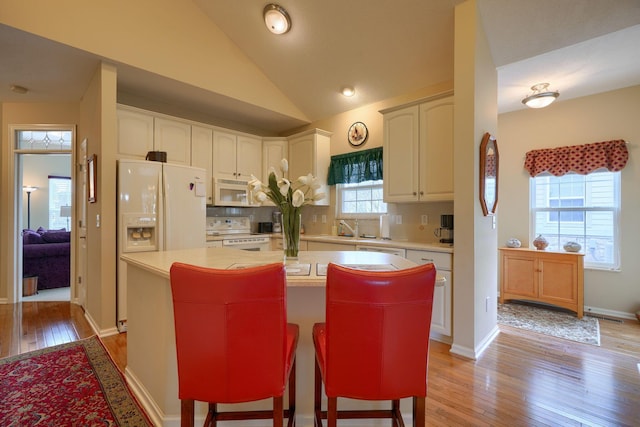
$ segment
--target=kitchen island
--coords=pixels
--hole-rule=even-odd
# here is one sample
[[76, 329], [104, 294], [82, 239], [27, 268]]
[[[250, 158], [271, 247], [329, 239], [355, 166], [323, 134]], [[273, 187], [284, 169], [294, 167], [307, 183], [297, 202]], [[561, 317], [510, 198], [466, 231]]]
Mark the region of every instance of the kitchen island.
[[[159, 426], [180, 426], [180, 402], [178, 398], [178, 385], [172, 298], [169, 277], [170, 268], [174, 261], [215, 268], [237, 268], [283, 261], [283, 253], [278, 251], [248, 252], [234, 249], [218, 248], [201, 248], [175, 251], [130, 253], [120, 258], [128, 264], [127, 273], [128, 277], [127, 366], [125, 372], [127, 381], [155, 424]], [[402, 257], [381, 253], [349, 251], [300, 252], [298, 261], [287, 263], [287, 309], [288, 321], [300, 325], [300, 337], [297, 351], [296, 416], [296, 425], [300, 427], [313, 426], [313, 397], [314, 353], [311, 335], [312, 324], [325, 320], [325, 290], [326, 266], [329, 262], [369, 269], [402, 269], [417, 265]], [[388, 402], [373, 403], [342, 399], [340, 405], [344, 407], [388, 407]], [[401, 408], [407, 422], [411, 419], [411, 399], [402, 399]], [[206, 404], [196, 403], [196, 420], [203, 420], [206, 413]], [[247, 409], [267, 408], [271, 405], [270, 401], [244, 404]], [[245, 425], [266, 426], [271, 425], [270, 420], [258, 420]], [[343, 420], [340, 425], [365, 425], [359, 420]], [[386, 425], [388, 420], [367, 421], [367, 426]]]

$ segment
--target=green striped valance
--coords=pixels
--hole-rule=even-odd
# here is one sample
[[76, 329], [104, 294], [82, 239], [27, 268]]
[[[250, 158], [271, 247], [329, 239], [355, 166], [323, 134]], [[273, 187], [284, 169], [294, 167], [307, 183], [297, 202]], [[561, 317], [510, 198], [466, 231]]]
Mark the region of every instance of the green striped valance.
[[372, 149], [332, 156], [329, 168], [328, 179], [328, 185], [352, 183], [356, 183], [373, 180], [382, 180], [382, 168], [382, 147], [372, 148]]

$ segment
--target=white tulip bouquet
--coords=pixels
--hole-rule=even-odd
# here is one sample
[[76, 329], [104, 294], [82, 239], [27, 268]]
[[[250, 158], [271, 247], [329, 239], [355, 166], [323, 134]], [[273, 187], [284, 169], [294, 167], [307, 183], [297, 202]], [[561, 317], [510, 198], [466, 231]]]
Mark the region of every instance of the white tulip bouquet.
[[317, 191], [321, 186], [317, 178], [310, 173], [305, 176], [301, 176], [292, 182], [284, 177], [289, 168], [287, 159], [282, 159], [280, 167], [281, 175], [272, 167], [270, 171], [267, 186], [253, 175], [248, 184], [255, 201], [261, 204], [269, 199], [282, 211], [283, 242], [287, 259], [297, 257], [299, 245], [301, 210], [303, 206], [325, 198], [325, 194]]

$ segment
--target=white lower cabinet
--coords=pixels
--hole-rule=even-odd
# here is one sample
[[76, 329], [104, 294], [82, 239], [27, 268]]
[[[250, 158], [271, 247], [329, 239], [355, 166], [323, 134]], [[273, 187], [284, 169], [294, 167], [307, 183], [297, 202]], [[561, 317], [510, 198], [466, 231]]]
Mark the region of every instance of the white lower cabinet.
[[431, 337], [435, 339], [442, 337], [451, 337], [452, 333], [452, 289], [453, 285], [451, 272], [452, 266], [452, 254], [448, 253], [407, 249], [406, 254], [406, 258], [418, 264], [434, 263], [438, 272], [446, 281], [442, 284], [437, 282], [434, 292], [431, 329]]
[[311, 251], [356, 251], [356, 244], [348, 244], [327, 242], [307, 241], [307, 249]]
[[[272, 237], [271, 244], [272, 242], [272, 250], [276, 251], [280, 250], [284, 250], [283, 238], [280, 236], [278, 237]], [[300, 240], [299, 245], [299, 251], [304, 251], [308, 250], [308, 244], [307, 246], [308, 241]]]

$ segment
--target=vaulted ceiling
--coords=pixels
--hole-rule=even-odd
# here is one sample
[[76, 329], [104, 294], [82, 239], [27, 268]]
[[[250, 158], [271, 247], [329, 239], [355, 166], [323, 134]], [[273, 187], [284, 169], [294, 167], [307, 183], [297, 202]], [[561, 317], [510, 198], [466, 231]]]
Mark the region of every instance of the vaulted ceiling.
[[[453, 80], [454, 7], [463, 0], [348, 0], [281, 0], [280, 4], [288, 10], [293, 22], [292, 31], [279, 37], [268, 33], [261, 19], [265, 0], [193, 0], [209, 18], [311, 121], [322, 119], [360, 106], [416, 91], [431, 85]], [[534, 83], [547, 82], [561, 93], [559, 101], [640, 84], [640, 56], [636, 53], [640, 38], [640, 2], [636, 0], [537, 0], [478, 0], [479, 10], [498, 75], [498, 112], [509, 112], [523, 107], [520, 102]], [[79, 99], [99, 57], [0, 24], [0, 102], [24, 102], [26, 98], [9, 90], [12, 83], [38, 89], [29, 93], [29, 102]], [[253, 122], [254, 127], [280, 133], [303, 123], [288, 120], [281, 115], [240, 103], [123, 65], [118, 71], [119, 85], [127, 91], [168, 104], [188, 105], [189, 110], [223, 118]], [[338, 92], [345, 85], [356, 87], [356, 97], [344, 98]]]

